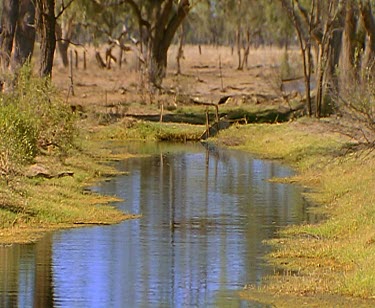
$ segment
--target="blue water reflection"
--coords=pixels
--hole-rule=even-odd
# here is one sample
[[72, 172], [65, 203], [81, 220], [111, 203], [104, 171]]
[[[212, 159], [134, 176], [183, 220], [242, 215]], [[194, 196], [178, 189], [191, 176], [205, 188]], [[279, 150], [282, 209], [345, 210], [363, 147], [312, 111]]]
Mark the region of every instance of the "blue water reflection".
[[[55, 232], [36, 245], [42, 247], [50, 257], [43, 257], [46, 278], [45, 287], [38, 289], [38, 285], [32, 283], [36, 278], [43, 279], [33, 266], [25, 267], [20, 260], [14, 262], [17, 266], [15, 300], [26, 305], [37, 298], [52, 297], [52, 305], [58, 307], [259, 307], [254, 303], [247, 303], [239, 298], [237, 292], [249, 283], [260, 284], [262, 278], [272, 271], [265, 264], [263, 257], [269, 248], [262, 243], [263, 239], [271, 238], [280, 227], [292, 223], [298, 223], [310, 219], [305, 210], [305, 204], [297, 188], [289, 185], [270, 183], [267, 178], [290, 176], [291, 170], [277, 164], [254, 159], [243, 153], [211, 148], [206, 149], [200, 145], [178, 145], [157, 144], [144, 146], [142, 150], [148, 157], [132, 159], [118, 163], [118, 168], [130, 174], [119, 176], [94, 188], [97, 192], [115, 195], [126, 200], [115, 205], [127, 212], [142, 214], [142, 218], [113, 226], [87, 228]], [[138, 144], [124, 150], [139, 152]], [[28, 264], [36, 264], [32, 256]], [[0, 291], [8, 290], [3, 285]]]

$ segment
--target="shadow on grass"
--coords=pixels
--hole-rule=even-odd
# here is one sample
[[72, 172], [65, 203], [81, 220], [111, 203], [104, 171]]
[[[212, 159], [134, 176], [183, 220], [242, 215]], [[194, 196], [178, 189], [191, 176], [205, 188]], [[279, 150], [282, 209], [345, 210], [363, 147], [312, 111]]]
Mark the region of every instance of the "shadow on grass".
[[[224, 118], [231, 123], [276, 123], [287, 122], [299, 112], [299, 110], [291, 110], [287, 109], [283, 110], [272, 109], [264, 110], [257, 112], [251, 112], [244, 109], [234, 109], [227, 112], [220, 112], [220, 119]], [[163, 122], [168, 123], [184, 123], [196, 125], [204, 125], [206, 122], [206, 116], [205, 112], [185, 113], [178, 112], [180, 113], [167, 113], [163, 115]], [[144, 115], [135, 115], [127, 115], [134, 118], [146, 121], [155, 122], [160, 122], [160, 115], [156, 114]], [[210, 122], [212, 123], [215, 118], [215, 113], [209, 113]]]

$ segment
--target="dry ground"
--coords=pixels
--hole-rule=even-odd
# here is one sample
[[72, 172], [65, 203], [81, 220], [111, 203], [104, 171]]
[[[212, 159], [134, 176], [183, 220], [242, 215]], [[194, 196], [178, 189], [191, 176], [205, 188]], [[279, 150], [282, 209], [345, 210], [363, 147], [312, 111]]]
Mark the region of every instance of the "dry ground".
[[[182, 62], [182, 75], [176, 75], [176, 60], [177, 46], [171, 46], [169, 54], [168, 74], [162, 85], [175, 94], [165, 95], [152, 95], [147, 89], [147, 84], [144, 77], [137, 69], [137, 59], [131, 51], [125, 55], [126, 61], [121, 68], [114, 62], [111, 69], [100, 69], [96, 62], [93, 48], [88, 48], [87, 69], [83, 70], [82, 58], [84, 49], [78, 49], [79, 58], [78, 69], [74, 68], [73, 73], [74, 96], [68, 93], [71, 83], [69, 75], [69, 69], [63, 67], [57, 54], [53, 76], [54, 82], [70, 104], [79, 105], [85, 108], [91, 107], [100, 112], [113, 112], [112, 108], [116, 108], [116, 112], [125, 114], [157, 112], [158, 104], [161, 100], [167, 105], [180, 105], [186, 103], [190, 97], [197, 97], [201, 100], [209, 102], [215, 102], [224, 95], [232, 95], [236, 98], [230, 102], [235, 105], [249, 104], [268, 104], [285, 105], [284, 101], [280, 100], [281, 95], [280, 86], [280, 64], [284, 54], [284, 50], [270, 47], [254, 49], [250, 52], [248, 67], [241, 71], [237, 70], [237, 55], [228, 47], [202, 46], [202, 54], [200, 54], [197, 46], [186, 46], [184, 50], [184, 58]], [[289, 62], [292, 68], [298, 70], [299, 56], [298, 50], [290, 50], [289, 55]]]

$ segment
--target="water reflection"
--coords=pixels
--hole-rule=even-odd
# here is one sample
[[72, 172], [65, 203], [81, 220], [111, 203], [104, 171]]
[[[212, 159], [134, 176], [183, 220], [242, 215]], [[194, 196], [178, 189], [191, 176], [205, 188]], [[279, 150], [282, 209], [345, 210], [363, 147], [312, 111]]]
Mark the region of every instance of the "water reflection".
[[15, 246], [8, 248], [0, 248], [1, 307], [195, 307], [249, 307], [257, 307], [256, 303], [245, 303], [238, 298], [236, 292], [248, 283], [259, 284], [263, 276], [270, 273], [262, 258], [268, 249], [261, 241], [273, 236], [278, 227], [311, 219], [305, 211], [305, 205], [298, 190], [293, 186], [266, 182], [267, 178], [288, 176], [291, 171], [287, 168], [268, 162], [249, 158], [246, 154], [195, 145], [148, 144], [144, 145], [129, 145], [128, 151], [141, 152], [152, 155], [146, 158], [133, 159], [118, 163], [119, 168], [131, 173], [127, 176], [120, 176], [94, 188], [98, 192], [116, 195], [127, 200], [116, 205], [123, 210], [144, 215], [141, 219], [122, 223], [116, 226], [87, 228], [57, 232], [46, 236], [44, 240], [35, 245]]

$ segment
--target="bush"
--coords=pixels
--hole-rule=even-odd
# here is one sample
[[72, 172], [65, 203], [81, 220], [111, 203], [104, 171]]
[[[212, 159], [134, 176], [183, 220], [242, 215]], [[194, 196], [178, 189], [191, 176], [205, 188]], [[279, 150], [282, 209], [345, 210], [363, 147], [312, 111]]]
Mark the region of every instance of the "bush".
[[337, 96], [337, 101], [336, 101], [339, 113], [346, 122], [343, 121], [343, 132], [357, 140], [368, 144], [375, 147], [375, 80], [371, 77], [364, 75], [359, 81], [355, 81], [351, 84], [345, 84], [345, 85]]
[[33, 77], [31, 67], [27, 65], [20, 70], [14, 86], [14, 90], [10, 93], [3, 94], [0, 98], [0, 173], [7, 174], [14, 172], [23, 164], [30, 162], [42, 149], [51, 148], [55, 149], [54, 153], [60, 154], [65, 153], [72, 146], [75, 129], [74, 128], [74, 120], [69, 107], [64, 105], [57, 95], [56, 91], [48, 79], [44, 79]]
[[22, 113], [20, 113], [17, 107], [13, 105], [0, 105], [0, 172], [3, 174], [8, 174], [17, 170], [17, 165], [18, 166], [31, 160], [37, 154], [37, 132], [32, 122]]

